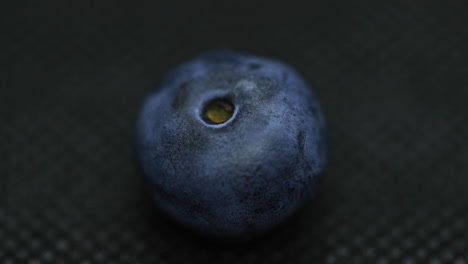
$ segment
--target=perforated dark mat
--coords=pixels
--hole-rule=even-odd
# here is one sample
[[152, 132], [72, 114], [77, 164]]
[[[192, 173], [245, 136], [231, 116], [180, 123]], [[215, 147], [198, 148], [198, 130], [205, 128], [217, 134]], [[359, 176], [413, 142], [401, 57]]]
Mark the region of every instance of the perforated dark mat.
[[[103, 5], [78, 1], [4, 1], [0, 6], [0, 263], [80, 263], [430, 263], [468, 263], [468, 146], [467, 141], [468, 121], [468, 8], [467, 1], [370, 1], [352, 4], [348, 1], [317, 3], [306, 6], [274, 5], [268, 1], [242, 1], [202, 3], [134, 3]], [[224, 244], [201, 239], [174, 224], [153, 208], [133, 159], [132, 136], [135, 121], [142, 101], [167, 71], [188, 58], [213, 48], [229, 48], [284, 60], [298, 69], [315, 89], [326, 113], [330, 140], [330, 162], [318, 197], [307, 205], [292, 219], [262, 239], [244, 244]]]

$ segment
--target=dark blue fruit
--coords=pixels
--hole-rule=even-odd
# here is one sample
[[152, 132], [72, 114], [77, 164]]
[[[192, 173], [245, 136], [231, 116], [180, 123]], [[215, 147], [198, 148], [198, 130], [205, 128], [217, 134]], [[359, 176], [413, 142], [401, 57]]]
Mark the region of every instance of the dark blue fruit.
[[200, 233], [220, 238], [249, 238], [260, 234], [285, 220], [307, 199], [313, 196], [314, 188], [326, 162], [326, 138], [324, 117], [315, 96], [302, 79], [292, 68], [278, 61], [230, 51], [216, 51], [205, 54], [179, 66], [162, 82], [161, 87], [148, 98], [143, 107], [137, 127], [137, 151], [143, 172], [151, 184], [154, 198], [158, 206], [181, 223]]

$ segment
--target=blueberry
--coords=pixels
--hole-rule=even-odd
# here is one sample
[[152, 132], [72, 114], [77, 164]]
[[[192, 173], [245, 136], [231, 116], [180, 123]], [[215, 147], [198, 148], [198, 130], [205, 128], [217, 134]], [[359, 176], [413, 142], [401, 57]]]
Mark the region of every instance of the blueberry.
[[226, 50], [206, 53], [181, 65], [166, 77], [159, 88], [145, 102], [137, 125], [136, 142], [138, 157], [143, 173], [149, 180], [155, 203], [179, 222], [202, 234], [220, 238], [250, 238], [263, 233], [280, 223], [296, 211], [303, 202], [314, 195], [316, 183], [325, 166], [327, 149], [324, 117], [314, 94], [299, 75], [290, 67], [278, 61]]

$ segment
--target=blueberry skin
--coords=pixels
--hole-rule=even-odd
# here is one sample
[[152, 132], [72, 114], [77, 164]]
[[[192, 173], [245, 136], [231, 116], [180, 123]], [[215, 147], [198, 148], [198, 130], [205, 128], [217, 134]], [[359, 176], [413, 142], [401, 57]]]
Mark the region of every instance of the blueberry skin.
[[[296, 71], [290, 67], [278, 61], [227, 50], [206, 53], [179, 66], [164, 79], [160, 87], [148, 97], [143, 106], [137, 126], [136, 143], [138, 157], [143, 173], [149, 180], [156, 204], [179, 222], [199, 233], [216, 238], [235, 239], [251, 238], [261, 234], [279, 224], [296, 211], [303, 202], [314, 195], [316, 183], [325, 166], [327, 153], [325, 121], [316, 97]], [[220, 124], [208, 124], [202, 117], [205, 103], [215, 98], [223, 98], [230, 101], [235, 107], [234, 114], [227, 122]]]

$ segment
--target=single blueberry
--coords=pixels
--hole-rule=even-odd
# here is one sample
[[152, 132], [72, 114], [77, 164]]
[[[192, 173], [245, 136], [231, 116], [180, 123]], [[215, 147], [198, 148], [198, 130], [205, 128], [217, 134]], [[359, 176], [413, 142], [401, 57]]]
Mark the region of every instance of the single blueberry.
[[156, 204], [179, 222], [202, 234], [220, 238], [250, 238], [263, 233], [280, 223], [296, 211], [305, 200], [313, 196], [317, 181], [325, 166], [327, 149], [324, 117], [316, 97], [296, 71], [290, 67], [278, 61], [226, 50], [206, 53], [181, 65], [166, 77], [159, 88], [145, 102], [137, 125], [136, 142], [138, 157], [144, 175], [149, 179]]

